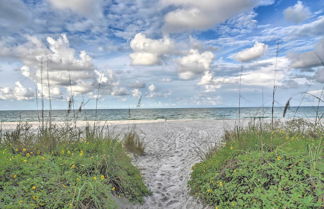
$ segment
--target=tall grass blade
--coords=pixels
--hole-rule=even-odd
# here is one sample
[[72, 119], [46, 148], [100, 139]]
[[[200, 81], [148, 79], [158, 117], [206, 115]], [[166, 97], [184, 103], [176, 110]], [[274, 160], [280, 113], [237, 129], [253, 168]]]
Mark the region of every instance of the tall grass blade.
[[289, 98], [285, 105], [283, 113], [283, 118], [285, 118], [287, 112], [290, 107], [290, 102], [292, 98]]

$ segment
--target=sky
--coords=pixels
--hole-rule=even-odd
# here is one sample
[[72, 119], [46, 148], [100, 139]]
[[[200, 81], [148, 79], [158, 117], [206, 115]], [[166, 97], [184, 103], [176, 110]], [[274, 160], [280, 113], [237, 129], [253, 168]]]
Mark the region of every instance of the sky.
[[45, 108], [49, 108], [50, 100], [53, 109], [67, 109], [68, 101], [73, 100], [75, 105], [90, 109], [96, 107], [104, 109], [117, 108], [135, 108], [139, 102], [141, 108], [212, 107], [238, 107], [239, 96], [241, 105], [250, 107], [271, 106], [273, 89], [275, 85], [275, 106], [284, 106], [290, 97], [292, 105], [318, 105], [314, 96], [323, 97], [322, 91], [324, 87], [324, 0], [225, 0], [121, 0], [0, 0], [0, 110], [39, 109], [43, 97]]

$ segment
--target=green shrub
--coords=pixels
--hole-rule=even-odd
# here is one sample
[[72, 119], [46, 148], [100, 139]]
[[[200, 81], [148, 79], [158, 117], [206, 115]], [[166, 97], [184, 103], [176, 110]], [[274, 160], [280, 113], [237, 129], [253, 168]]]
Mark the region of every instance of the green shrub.
[[274, 130], [263, 124], [263, 127], [257, 126], [251, 126], [245, 129], [231, 131], [227, 131], [224, 136], [225, 145], [216, 149], [212, 152], [208, 154], [208, 158], [204, 161], [193, 166], [190, 182], [188, 183], [192, 194], [200, 199], [205, 203], [220, 208], [320, 208], [323, 204], [323, 179], [324, 168], [322, 147], [324, 136], [323, 127], [318, 127], [314, 128], [308, 124], [293, 121], [289, 123], [278, 125]]
[[[319, 208], [321, 205], [320, 199], [323, 188], [320, 169], [312, 170], [310, 161], [305, 160], [304, 156], [292, 155], [287, 155], [283, 153], [279, 153], [269, 152], [265, 153], [257, 152], [251, 152], [251, 153], [239, 155], [229, 161], [225, 162], [226, 166], [215, 172], [206, 174], [202, 180], [200, 185], [191, 182], [193, 187], [198, 186], [199, 193], [195, 193], [207, 203], [222, 208]], [[197, 175], [192, 178], [199, 178]]]
[[61, 142], [55, 146], [54, 150], [50, 152], [38, 151], [34, 145], [33, 149], [0, 145], [0, 208], [99, 208], [108, 209], [117, 207], [114, 201], [115, 198], [124, 197], [135, 203], [143, 203], [143, 197], [150, 194], [143, 182], [138, 169], [133, 166], [130, 159], [125, 152], [121, 143], [116, 140], [106, 139], [93, 139], [90, 141], [84, 140], [84, 142]]

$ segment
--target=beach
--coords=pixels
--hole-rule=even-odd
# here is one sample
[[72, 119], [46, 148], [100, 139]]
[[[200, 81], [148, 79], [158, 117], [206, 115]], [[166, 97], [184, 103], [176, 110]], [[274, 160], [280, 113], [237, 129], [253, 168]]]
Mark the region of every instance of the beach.
[[[151, 196], [145, 197], [145, 201], [143, 205], [129, 203], [128, 201], [119, 199], [115, 200], [121, 208], [130, 209], [160, 209], [164, 208], [173, 209], [181, 209], [179, 208], [193, 209], [208, 208], [208, 206], [204, 206], [196, 199], [190, 195], [187, 183], [190, 178], [192, 170], [192, 166], [202, 161], [204, 154], [212, 147], [221, 146], [224, 133], [225, 130], [231, 130], [238, 125], [238, 120], [200, 120], [149, 120], [100, 121], [80, 121], [70, 124], [81, 128], [87, 125], [106, 126], [112, 135], [121, 136], [131, 130], [135, 130], [145, 145], [145, 154], [142, 156], [132, 156], [132, 162], [140, 171], [147, 186], [152, 193]], [[2, 122], [2, 129], [12, 129], [18, 124], [15, 122]], [[250, 119], [241, 120], [241, 127], [245, 126], [253, 120]], [[34, 128], [38, 128], [40, 124], [36, 121], [29, 124]], [[62, 126], [66, 124], [65, 122], [54, 122], [55, 125]], [[265, 120], [262, 122], [270, 122], [270, 120]]]
[[[190, 196], [187, 185], [190, 175], [192, 166], [201, 160], [202, 155], [212, 146], [221, 144], [224, 130], [233, 128], [237, 120], [173, 120], [169, 121], [165, 120], [140, 120], [136, 121], [109, 121], [103, 122], [97, 121], [95, 126], [102, 126], [107, 125], [112, 132], [117, 135], [125, 133], [131, 129], [136, 131], [144, 142], [145, 146], [145, 155], [141, 156], [133, 157], [133, 164], [139, 168], [146, 184], [153, 194], [145, 198], [145, 203], [142, 205], [129, 204], [126, 202], [119, 201], [121, 208], [147, 209], [150, 208], [190, 208], [194, 209], [203, 208], [199, 201]], [[5, 122], [1, 124], [4, 130], [13, 129], [18, 124], [15, 122]], [[76, 121], [77, 127], [83, 127], [88, 124], [93, 125], [94, 121]], [[39, 126], [38, 122], [28, 123], [35, 128]], [[65, 124], [64, 122], [53, 123], [60, 126]]]

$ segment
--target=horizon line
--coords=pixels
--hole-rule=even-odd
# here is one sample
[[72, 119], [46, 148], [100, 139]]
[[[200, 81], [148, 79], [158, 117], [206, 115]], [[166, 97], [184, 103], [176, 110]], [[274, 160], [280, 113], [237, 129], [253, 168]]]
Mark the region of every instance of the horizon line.
[[[229, 106], [227, 107], [158, 107], [138, 108], [106, 108], [90, 109], [86, 108], [82, 109], [82, 111], [87, 110], [129, 110], [140, 110], [159, 109], [217, 109], [236, 108], [236, 109], [243, 108], [272, 108], [271, 106], [266, 106], [262, 107], [258, 106], [251, 106], [237, 107]], [[0, 111], [42, 111], [43, 110], [32, 109], [0, 109]], [[313, 107], [324, 107], [324, 105], [317, 106], [313, 105], [315, 106], [291, 106], [288, 108]], [[53, 110], [48, 109], [44, 109], [43, 111], [66, 111], [69, 109], [51, 109]], [[284, 108], [286, 106], [277, 106], [273, 108]], [[78, 109], [73, 109], [75, 110], [70, 110], [73, 111], [78, 111]]]

